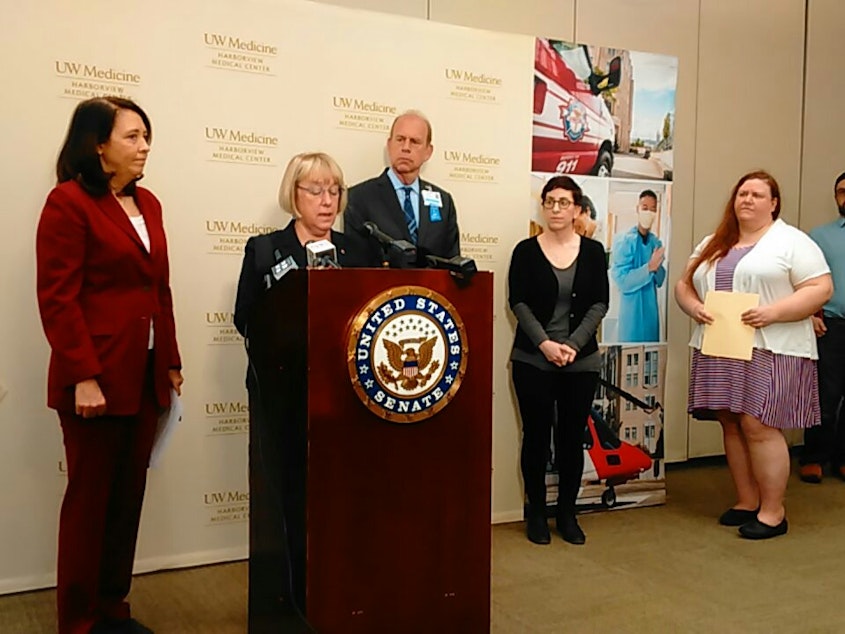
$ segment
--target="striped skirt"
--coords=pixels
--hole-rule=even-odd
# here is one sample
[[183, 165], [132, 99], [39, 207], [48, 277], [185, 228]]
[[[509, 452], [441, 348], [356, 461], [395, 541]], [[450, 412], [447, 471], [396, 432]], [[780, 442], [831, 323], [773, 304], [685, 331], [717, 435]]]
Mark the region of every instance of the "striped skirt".
[[688, 411], [696, 418], [702, 420], [715, 420], [717, 410], [728, 410], [734, 413], [751, 415], [768, 426], [780, 429], [805, 428], [820, 424], [817, 365], [815, 360], [787, 355], [775, 354], [770, 351], [754, 348], [751, 361], [714, 357], [702, 354], [697, 348], [693, 350], [689, 391]]

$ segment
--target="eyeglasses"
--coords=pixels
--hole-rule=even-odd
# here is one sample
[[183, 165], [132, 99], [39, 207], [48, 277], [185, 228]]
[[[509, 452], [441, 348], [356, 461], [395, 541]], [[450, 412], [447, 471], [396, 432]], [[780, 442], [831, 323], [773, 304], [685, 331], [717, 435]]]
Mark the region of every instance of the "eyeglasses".
[[560, 207], [561, 210], [565, 210], [573, 205], [573, 201], [568, 199], [557, 199], [547, 198], [543, 201], [542, 205], [545, 209], [549, 210], [553, 210], [556, 205]]
[[334, 185], [327, 187], [313, 185], [307, 186], [297, 185], [297, 188], [306, 192], [312, 196], [317, 197], [322, 197], [324, 193], [328, 193], [330, 197], [338, 197], [343, 190], [343, 188], [338, 185]]

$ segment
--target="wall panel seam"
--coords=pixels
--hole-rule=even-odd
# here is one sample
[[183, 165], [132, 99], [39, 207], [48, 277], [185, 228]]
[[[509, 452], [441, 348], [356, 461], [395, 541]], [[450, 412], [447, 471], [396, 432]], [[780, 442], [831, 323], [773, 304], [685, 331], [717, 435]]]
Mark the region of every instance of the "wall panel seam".
[[[701, 48], [702, 0], [698, 0], [697, 42], [696, 61], [696, 80], [695, 111], [693, 115], [693, 126], [694, 133], [693, 146], [697, 148], [698, 135], [699, 131], [698, 122], [698, 114], [699, 96], [701, 92], [700, 80]], [[697, 181], [697, 164], [698, 154], [697, 150], [693, 152], [692, 177], [692, 217], [690, 225], [689, 246], [695, 245], [695, 221]], [[687, 413], [686, 461], [690, 459], [691, 447], [691, 429], [692, 417]], [[687, 331], [690, 338], [692, 331], [692, 325], [688, 318]], [[690, 360], [688, 354], [687, 367], [688, 374], [690, 367]]]
[[804, 12], [803, 49], [802, 78], [801, 113], [799, 128], [799, 165], [797, 201], [798, 205], [797, 216], [797, 223], [798, 227], [802, 227], [803, 205], [804, 159], [805, 129], [808, 87], [807, 85], [808, 79], [809, 20], [809, 4], [810, 0], [804, 0]]

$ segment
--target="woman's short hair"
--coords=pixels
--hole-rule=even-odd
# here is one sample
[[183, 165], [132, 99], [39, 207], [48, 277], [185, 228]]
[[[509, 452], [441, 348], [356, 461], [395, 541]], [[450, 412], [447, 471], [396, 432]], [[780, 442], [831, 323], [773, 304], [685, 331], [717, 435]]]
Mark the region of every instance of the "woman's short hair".
[[343, 212], [347, 205], [348, 195], [342, 170], [336, 161], [326, 153], [318, 152], [296, 154], [288, 163], [280, 186], [278, 199], [280, 208], [296, 217], [301, 215], [296, 205], [296, 186], [310, 176], [329, 174], [340, 188], [340, 193], [338, 213]]
[[[148, 142], [152, 141], [152, 132], [150, 120], [142, 108], [130, 99], [110, 96], [92, 98], [79, 103], [73, 113], [65, 140], [59, 153], [56, 169], [58, 183], [74, 180], [78, 182], [83, 189], [93, 196], [104, 196], [109, 190], [109, 184], [112, 174], [106, 173], [103, 169], [97, 148], [108, 141], [112, 132], [117, 113], [121, 109], [134, 111], [140, 116], [148, 132]], [[131, 181], [124, 189], [124, 193], [133, 194], [136, 181]]]
[[541, 195], [541, 202], [545, 201], [547, 194], [556, 189], [562, 189], [571, 192], [573, 197], [573, 203], [577, 206], [581, 206], [583, 194], [580, 187], [571, 177], [565, 176], [555, 176], [550, 179], [543, 188]]

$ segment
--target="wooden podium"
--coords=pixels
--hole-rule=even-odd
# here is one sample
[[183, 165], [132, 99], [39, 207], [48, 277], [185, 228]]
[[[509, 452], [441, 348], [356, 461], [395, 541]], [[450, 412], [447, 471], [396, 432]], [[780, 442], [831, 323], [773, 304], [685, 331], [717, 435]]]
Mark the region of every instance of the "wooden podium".
[[[492, 273], [482, 272], [462, 287], [444, 270], [343, 269], [291, 271], [266, 293], [249, 324], [250, 374], [250, 561], [249, 632], [318, 632], [322, 634], [446, 632], [476, 633], [489, 632], [492, 393]], [[444, 390], [456, 379], [461, 383], [432, 416], [418, 422], [401, 422], [411, 415], [399, 414], [388, 421], [360, 395], [368, 382], [354, 375], [359, 368], [354, 334], [369, 310], [385, 296], [430, 292], [450, 304], [451, 313], [430, 309], [431, 318], [462, 320], [462, 373], [453, 357]], [[405, 368], [381, 362], [394, 384], [435, 375], [444, 362], [433, 363], [422, 345], [404, 356]], [[447, 354], [459, 334], [441, 328]], [[373, 340], [373, 354], [383, 354], [392, 343]], [[418, 322], [392, 322], [396, 331]]]

